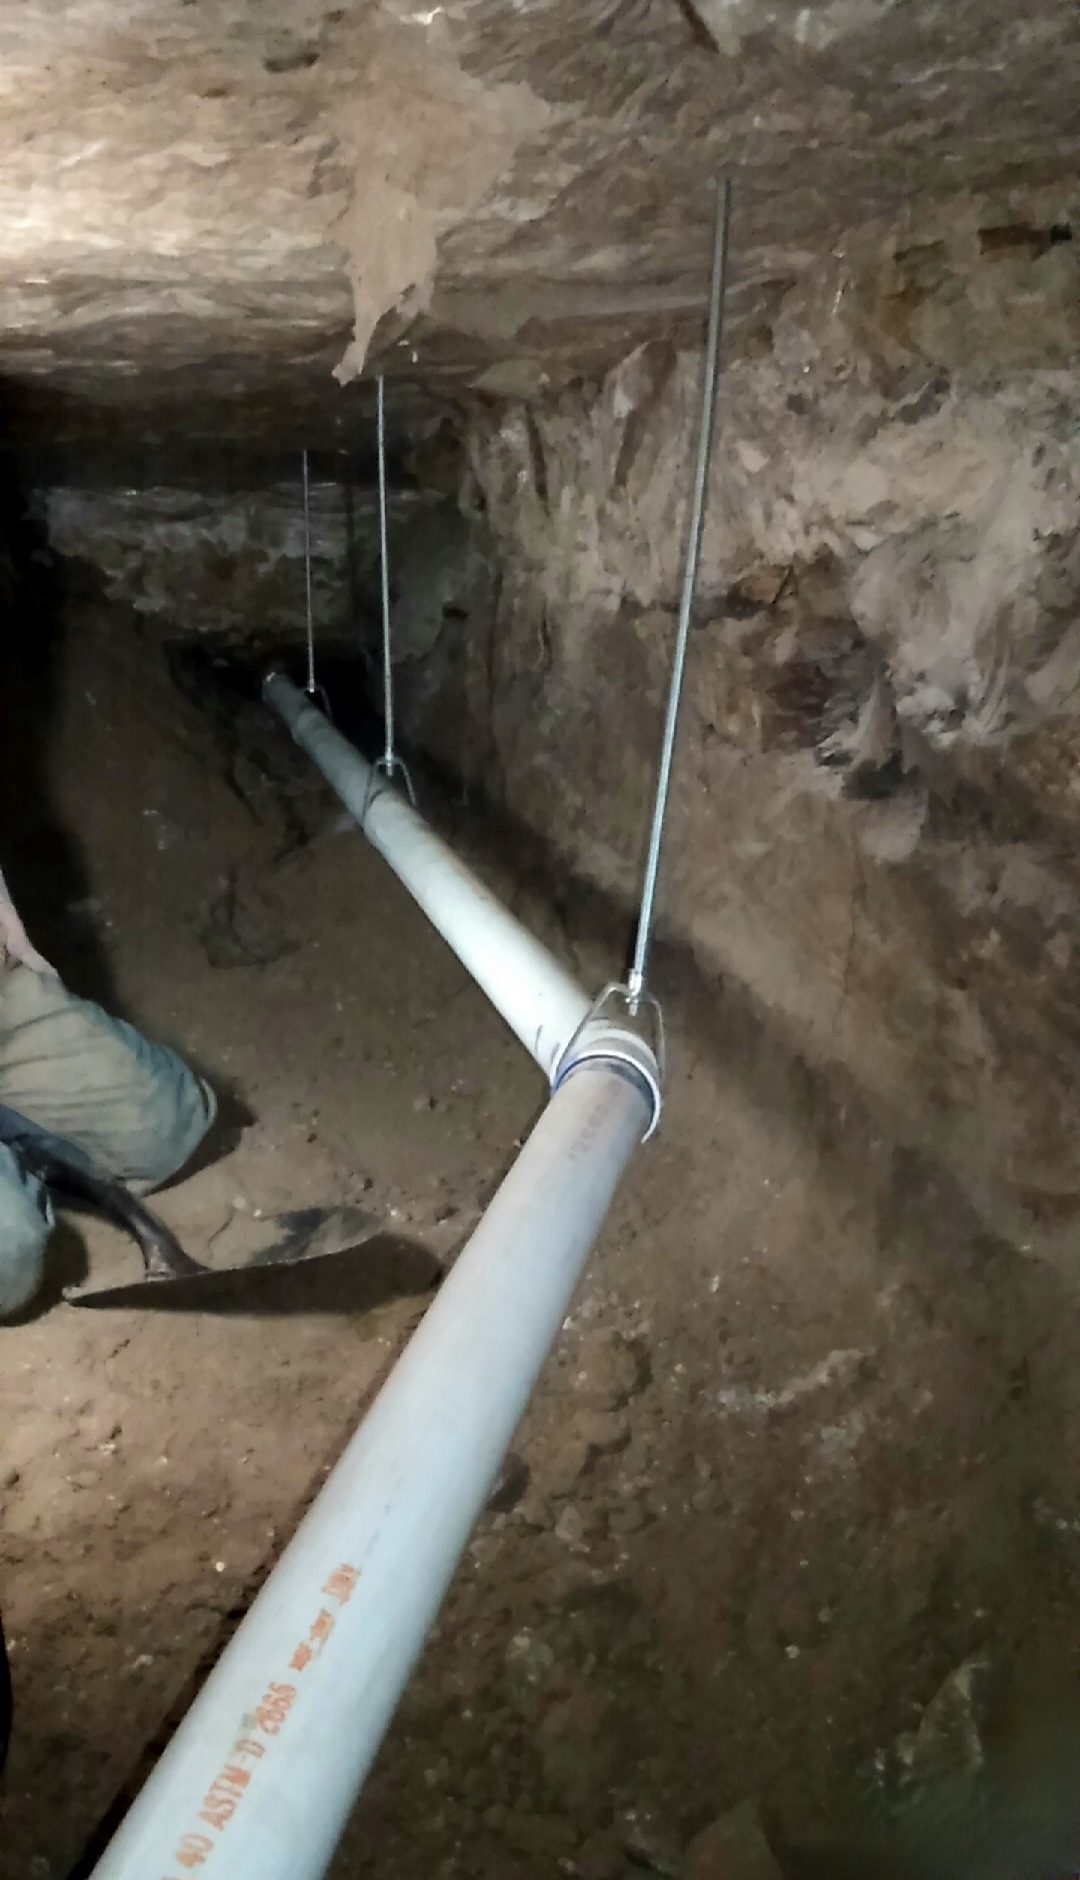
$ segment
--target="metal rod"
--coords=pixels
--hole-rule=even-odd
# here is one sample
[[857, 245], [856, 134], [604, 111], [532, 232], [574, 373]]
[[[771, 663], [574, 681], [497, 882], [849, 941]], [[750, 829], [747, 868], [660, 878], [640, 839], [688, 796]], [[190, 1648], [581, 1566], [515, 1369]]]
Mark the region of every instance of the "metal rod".
[[306, 689], [309, 695], [315, 695], [316, 689], [312, 591], [309, 468], [307, 448], [302, 450], [302, 477], [306, 606], [307, 658], [307, 680]]
[[395, 737], [391, 641], [387, 495], [385, 440], [384, 378], [380, 374], [377, 381], [377, 448], [378, 470], [383, 667], [384, 730], [385, 738], [382, 765], [387, 778], [392, 777], [395, 766]]
[[632, 965], [627, 984], [631, 1012], [636, 1013], [646, 988], [648, 963], [689, 636], [700, 558], [715, 425], [716, 393], [723, 328], [732, 191], [731, 179], [724, 179], [719, 189], [715, 226], [708, 323], [702, 380], [698, 455], [693, 489], [689, 536], [653, 814]]

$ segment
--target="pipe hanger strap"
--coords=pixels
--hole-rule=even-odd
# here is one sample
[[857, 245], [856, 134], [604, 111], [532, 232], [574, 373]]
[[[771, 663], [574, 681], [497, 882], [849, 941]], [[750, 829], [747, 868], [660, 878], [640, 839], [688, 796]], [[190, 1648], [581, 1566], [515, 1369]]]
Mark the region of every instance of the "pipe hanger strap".
[[[658, 1002], [645, 995], [644, 1001], [652, 1012], [656, 1029], [655, 1047], [647, 1040], [630, 1009], [629, 991], [625, 985], [611, 983], [604, 987], [576, 1030], [554, 1068], [551, 1080], [552, 1095], [556, 1093], [573, 1073], [587, 1063], [606, 1062], [631, 1075], [643, 1089], [650, 1106], [650, 1119], [642, 1140], [647, 1141], [656, 1133], [662, 1111], [665, 1050], [662, 1012]], [[605, 1009], [618, 994], [627, 1010], [627, 1017], [605, 1016]]]

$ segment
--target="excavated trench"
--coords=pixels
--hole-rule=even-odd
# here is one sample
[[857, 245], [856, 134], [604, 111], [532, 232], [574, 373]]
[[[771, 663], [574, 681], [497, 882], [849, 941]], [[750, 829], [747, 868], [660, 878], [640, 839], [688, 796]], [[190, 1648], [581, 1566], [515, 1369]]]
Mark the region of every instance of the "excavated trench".
[[[859, 1081], [875, 1038], [837, 1045], [874, 933], [875, 895], [906, 864], [880, 835], [927, 784], [886, 743], [859, 747], [858, 714], [889, 674], [879, 648], [845, 614], [835, 562], [707, 585], [697, 632], [658, 977], [673, 1041], [666, 1123], [623, 1195], [334, 1868], [335, 1875], [749, 1874], [766, 1857], [759, 1821], [781, 1851], [834, 1824], [853, 1771], [915, 1721], [942, 1681], [979, 1654], [1000, 1671], [1073, 1650], [1076, 1400], [1067, 1197], [1029, 1208], [1023, 1245], [1001, 1195], [929, 1128], [910, 1127], [910, 1092]], [[121, 1271], [133, 1253], [102, 1223], [64, 1222], [43, 1298], [4, 1335], [4, 1610], [18, 1697], [0, 1856], [4, 1876], [86, 1874], [431, 1296], [432, 1260], [452, 1261], [543, 1100], [536, 1072], [258, 698], [268, 662], [305, 673], [299, 495], [295, 479], [235, 490], [36, 490], [8, 505], [10, 627], [5, 639], [5, 868], [34, 935], [71, 984], [183, 1049], [222, 1094], [222, 1124], [194, 1170], [161, 1197], [167, 1220], [197, 1255], [242, 1243], [262, 1213], [328, 1201], [361, 1201], [386, 1221], [379, 1246], [215, 1312], [82, 1314], [59, 1301], [63, 1282]], [[671, 615], [619, 599], [582, 653], [553, 601], [524, 615], [517, 569], [474, 499], [450, 529], [448, 499], [401, 480], [393, 545], [405, 745], [426, 812], [589, 986], [623, 965]], [[314, 543], [317, 672], [340, 728], [370, 750], [381, 734], [371, 492], [318, 475]], [[773, 999], [717, 963], [692, 930], [732, 868], [751, 868], [759, 924], [783, 885], [747, 815], [806, 847], [783, 945], [834, 982], [813, 1031], [800, 1030], [802, 985]], [[922, 817], [961, 853], [987, 838], [979, 786], [954, 783]], [[779, 804], [740, 781], [738, 712], [752, 685], [760, 765], [787, 767]], [[924, 872], [914, 886], [926, 945], [943, 915]], [[968, 1718], [982, 1715], [962, 1677], [942, 1701]], [[840, 862], [820, 807], [850, 823]], [[713, 921], [715, 946], [742, 944]]]
[[63, 1217], [38, 1300], [0, 1331], [0, 1600], [15, 1685], [15, 1734], [0, 1791], [0, 1880], [83, 1880], [453, 1263], [546, 1100], [536, 1069], [259, 697], [268, 664], [307, 676], [301, 448], [310, 451], [310, 580], [316, 676], [339, 728], [372, 754], [383, 732], [373, 374], [387, 374], [394, 667], [400, 735], [424, 814], [590, 991], [623, 971], [632, 928], [685, 543], [711, 176], [735, 172], [734, 288], [654, 966], [670, 1044], [663, 1128], [633, 1166], [331, 1871], [335, 1880], [630, 1880], [647, 1873], [687, 1880], [1065, 1880], [1080, 1869], [1076, 1806], [1080, 1415], [1077, 1364], [1080, 567], [1080, 287], [1072, 14], [1041, 0], [1015, 18], [976, 0], [904, 10], [879, 0], [435, 6], [285, 1], [271, 22], [244, 0], [131, 9], [28, 1], [2, 30], [0, 157], [0, 864], [34, 940], [71, 986], [180, 1050], [219, 1094], [215, 1133], [157, 1205], [200, 1258], [254, 1246], [275, 1212], [349, 1202], [383, 1223], [356, 1256], [199, 1310], [73, 1309], [65, 1285], [129, 1272], [134, 1249], [92, 1216]]

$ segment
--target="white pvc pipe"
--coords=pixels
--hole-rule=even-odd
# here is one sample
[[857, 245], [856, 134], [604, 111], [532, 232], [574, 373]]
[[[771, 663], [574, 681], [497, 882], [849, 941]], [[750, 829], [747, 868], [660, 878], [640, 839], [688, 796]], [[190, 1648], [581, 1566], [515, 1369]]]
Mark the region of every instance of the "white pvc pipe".
[[264, 684], [264, 695], [360, 824], [368, 839], [384, 858], [550, 1080], [590, 1009], [590, 1000], [575, 980], [424, 822], [407, 801], [393, 790], [289, 679], [273, 673]]
[[95, 1880], [312, 1880], [323, 1875], [473, 1526], [483, 1506], [622, 1173], [651, 1120], [652, 1092], [631, 1069], [587, 1058], [561, 1084], [400, 1361], [94, 1872]]

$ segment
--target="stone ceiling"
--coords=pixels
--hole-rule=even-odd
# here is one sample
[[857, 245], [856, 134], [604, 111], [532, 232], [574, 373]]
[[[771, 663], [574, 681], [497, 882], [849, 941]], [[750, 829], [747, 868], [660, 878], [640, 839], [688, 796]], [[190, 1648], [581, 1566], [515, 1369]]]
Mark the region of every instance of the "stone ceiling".
[[370, 413], [360, 367], [380, 363], [398, 384], [401, 415], [421, 415], [430, 389], [522, 394], [607, 366], [641, 338], [694, 332], [701, 305], [714, 174], [726, 167], [737, 175], [735, 315], [760, 310], [854, 236], [916, 241], [944, 205], [972, 201], [998, 225], [1026, 218], [1034, 191], [1043, 220], [1068, 218], [1080, 146], [1076, 85], [1080, 13], [1064, 0], [1030, 0], [1021, 11], [984, 0], [460, 0], [274, 0], [17, 0], [0, 21], [0, 354], [8, 439], [49, 452], [93, 454], [173, 436], [287, 451], [300, 441], [349, 447]]

